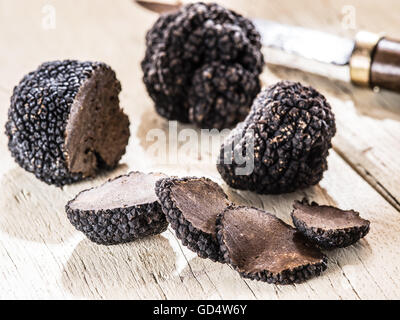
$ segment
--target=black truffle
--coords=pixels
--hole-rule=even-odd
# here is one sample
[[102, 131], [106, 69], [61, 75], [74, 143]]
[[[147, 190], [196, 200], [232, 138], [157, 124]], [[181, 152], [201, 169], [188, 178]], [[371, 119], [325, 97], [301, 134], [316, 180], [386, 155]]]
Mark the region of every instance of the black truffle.
[[223, 262], [222, 256], [216, 236], [216, 218], [230, 203], [222, 189], [214, 182], [206, 178], [196, 178], [168, 178], [158, 181], [156, 185], [156, 192], [168, 221], [183, 244], [196, 253], [202, 258], [208, 258], [214, 261]]
[[164, 232], [167, 228], [168, 224], [162, 210], [155, 193], [155, 183], [158, 180], [167, 176], [157, 173], [146, 174], [138, 172], [132, 172], [132, 173], [115, 178], [98, 187], [86, 190], [80, 193], [66, 205], [66, 210], [68, 218], [72, 224], [78, 230], [82, 232], [92, 241], [99, 244], [108, 245], [118, 244], [133, 241], [147, 236], [154, 235]]
[[93, 176], [99, 168], [114, 168], [124, 153], [129, 137], [129, 119], [120, 108], [118, 95], [121, 90], [121, 86], [113, 70], [104, 63], [96, 62], [82, 62], [70, 60], [43, 63], [37, 70], [26, 75], [14, 89], [6, 125], [6, 133], [9, 139], [8, 146], [17, 163], [26, 170], [35, 174], [37, 178], [49, 184], [60, 186], [72, 183], [86, 177]]
[[184, 6], [177, 12], [162, 15], [147, 34], [146, 39], [147, 50], [142, 65], [144, 76], [144, 82], [159, 114], [167, 119], [194, 123], [203, 128], [223, 128], [232, 126], [245, 118], [255, 97], [261, 88], [259, 78], [264, 62], [261, 50], [260, 36], [251, 21], [240, 15], [217, 4], [194, 3]]
[[367, 235], [370, 229], [370, 222], [360, 217], [358, 212], [352, 210], [346, 211], [330, 206], [320, 206], [313, 201], [310, 205], [306, 199], [301, 202], [297, 201], [293, 204], [294, 209], [291, 214], [293, 222], [297, 229], [320, 248], [327, 249], [343, 248], [351, 245]]
[[[331, 144], [331, 140], [336, 132], [335, 118], [330, 106], [325, 97], [311, 87], [306, 87], [298, 83], [284, 81], [276, 84], [261, 92], [257, 97], [247, 118], [233, 130], [222, 146], [217, 167], [222, 177], [228, 185], [234, 188], [254, 191], [261, 194], [276, 194], [292, 192], [298, 189], [317, 184], [323, 178], [323, 173], [327, 168], [327, 158]], [[241, 175], [236, 170], [243, 169], [247, 166], [249, 171]], [[238, 156], [247, 161], [238, 160]], [[253, 168], [248, 164], [255, 164]]]
[[316, 248], [310, 245], [306, 238], [294, 229], [273, 215], [255, 208], [230, 206], [217, 218], [217, 236], [220, 243], [220, 248], [224, 255], [224, 259], [238, 271], [242, 277], [276, 284], [289, 284], [302, 282], [314, 276], [320, 275], [327, 268], [327, 258]]

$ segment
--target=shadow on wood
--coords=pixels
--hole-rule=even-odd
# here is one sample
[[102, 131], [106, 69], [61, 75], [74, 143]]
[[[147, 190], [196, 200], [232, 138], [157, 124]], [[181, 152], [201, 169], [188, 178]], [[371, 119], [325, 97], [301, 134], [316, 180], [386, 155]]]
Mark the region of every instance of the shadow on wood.
[[[93, 243], [86, 239], [78, 244], [67, 263], [62, 274], [62, 281], [65, 288], [77, 297], [115, 299], [119, 298], [130, 299], [163, 299], [172, 295], [164, 285], [173, 277], [175, 266], [175, 254], [167, 239], [159, 235], [150, 237], [127, 244], [112, 246], [101, 246]], [[178, 279], [172, 279], [169, 284], [173, 286]]]
[[4, 174], [1, 184], [4, 186], [0, 195], [0, 230], [12, 236], [23, 240], [39, 242], [54, 243], [61, 243], [77, 232], [69, 222], [65, 213], [65, 207], [66, 203], [82, 190], [96, 186], [109, 179], [124, 173], [127, 169], [127, 165], [123, 164], [118, 166], [115, 170], [102, 172], [95, 178], [82, 181], [72, 185], [66, 186], [63, 189], [48, 185], [40, 181], [31, 173], [27, 172], [20, 168], [14, 168]]
[[6, 173], [0, 183], [4, 186], [0, 195], [0, 210], [2, 213], [0, 216], [0, 230], [8, 234], [13, 237], [29, 241], [52, 243], [60, 243], [64, 241], [73, 234], [74, 229], [68, 221], [64, 211], [64, 207], [71, 195], [54, 186], [50, 186], [38, 181], [33, 174], [27, 172], [19, 168], [15, 168]]

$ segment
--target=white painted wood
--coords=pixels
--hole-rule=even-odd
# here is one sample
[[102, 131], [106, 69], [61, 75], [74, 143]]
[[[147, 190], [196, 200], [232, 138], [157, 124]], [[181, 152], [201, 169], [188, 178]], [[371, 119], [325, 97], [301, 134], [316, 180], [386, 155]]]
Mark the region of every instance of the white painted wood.
[[[399, 95], [387, 93], [377, 94], [337, 81], [270, 65], [264, 71], [263, 80], [266, 85], [280, 79], [301, 80], [317, 87], [328, 97], [337, 116], [338, 131], [329, 160], [329, 169], [319, 186], [291, 194], [278, 196], [261, 196], [248, 192], [235, 191], [222, 184], [233, 201], [266, 209], [288, 222], [292, 201], [307, 195], [314, 200], [360, 211], [362, 216], [371, 220], [371, 233], [357, 245], [329, 253], [329, 266], [324, 275], [301, 285], [289, 286], [276, 286], [241, 279], [230, 267], [201, 259], [181, 245], [170, 229], [162, 235], [119, 246], [105, 247], [92, 244], [69, 224], [64, 211], [64, 204], [81, 190], [130, 170], [159, 171], [177, 175], [204, 175], [222, 183], [213, 163], [206, 153], [201, 160], [189, 154], [178, 165], [167, 165], [151, 157], [147, 151], [151, 144], [145, 137], [150, 128], [160, 128], [167, 132], [167, 122], [156, 115], [142, 83], [139, 64], [144, 52], [144, 33], [156, 17], [140, 9], [129, 0], [115, 0], [111, 6], [108, 0], [87, 1], [49, 1], [56, 8], [57, 26], [55, 30], [43, 30], [41, 26], [43, 15], [41, 10], [48, 1], [18, 1], [0, 0], [0, 45], [0, 63], [2, 70], [0, 81], [0, 126], [4, 128], [12, 88], [23, 75], [47, 60], [69, 58], [101, 60], [112, 65], [122, 83], [121, 104], [130, 116], [132, 135], [128, 149], [119, 168], [97, 178], [60, 189], [42, 183], [16, 165], [7, 150], [7, 139], [0, 134], [1, 163], [0, 171], [0, 298], [57, 299], [149, 299], [245, 299], [370, 299], [399, 298], [400, 232], [399, 195], [399, 144], [400, 130]], [[373, 1], [325, 1], [321, 3], [309, 0], [293, 1], [224, 1], [225, 4], [250, 15], [268, 18], [350, 35], [355, 32], [341, 29], [341, 7], [353, 3], [357, 9], [358, 25], [373, 31], [384, 30], [400, 37], [397, 28], [400, 2], [384, 0], [378, 8]], [[178, 125], [178, 130], [194, 127]]]

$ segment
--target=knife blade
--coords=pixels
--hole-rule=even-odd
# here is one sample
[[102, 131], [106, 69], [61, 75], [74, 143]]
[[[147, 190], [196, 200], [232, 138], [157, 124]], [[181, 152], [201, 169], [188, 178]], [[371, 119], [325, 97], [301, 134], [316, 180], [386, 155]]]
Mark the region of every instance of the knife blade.
[[[324, 63], [333, 64], [341, 66], [346, 65], [350, 63], [350, 59], [355, 48], [355, 41], [327, 33], [294, 26], [290, 26], [266, 20], [258, 19], [253, 19], [252, 21], [261, 35], [263, 46], [274, 48], [309, 59], [318, 61]], [[318, 46], [315, 45], [317, 42]]]
[[[357, 34], [355, 39], [349, 39], [319, 31], [296, 26], [286, 25], [262, 19], [252, 19], [261, 36], [263, 47], [281, 51], [286, 55], [293, 55], [307, 60], [325, 64], [328, 71], [333, 66], [346, 67], [341, 77], [345, 81], [348, 76], [351, 82], [357, 85], [373, 88], [377, 87], [400, 92], [400, 41], [384, 37], [384, 35], [361, 31]], [[166, 0], [159, 0], [155, 1], [149, 0], [136, 0], [135, 2], [147, 9], [159, 13], [177, 10], [182, 6], [182, 1]], [[308, 64], [295, 64], [297, 68], [313, 72]], [[289, 60], [281, 58], [282, 65], [286, 65]], [[275, 58], [274, 64], [280, 64]]]

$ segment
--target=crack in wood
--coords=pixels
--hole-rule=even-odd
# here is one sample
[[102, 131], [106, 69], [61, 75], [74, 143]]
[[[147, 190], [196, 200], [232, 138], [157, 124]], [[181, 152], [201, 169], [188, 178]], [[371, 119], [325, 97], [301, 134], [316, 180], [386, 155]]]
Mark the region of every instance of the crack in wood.
[[332, 281], [329, 276], [327, 276], [329, 283], [332, 289], [338, 296], [340, 300], [343, 300], [343, 297], [339, 294], [337, 293], [333, 284]]
[[168, 300], [168, 298], [163, 289], [158, 281], [158, 280], [154, 273], [151, 273], [151, 275], [157, 286], [161, 292], [161, 295], [164, 300]]
[[274, 292], [278, 300], [280, 299], [279, 290], [279, 288], [275, 285], [273, 285], [274, 289]]
[[243, 279], [242, 279], [245, 284], [250, 291], [253, 295], [256, 300], [258, 300], [258, 298], [255, 293], [247, 282]]
[[334, 151], [366, 182], [379, 194], [393, 207], [400, 213], [400, 201], [381, 183], [379, 181], [372, 173], [365, 168], [359, 163], [354, 163], [343, 153], [338, 149], [334, 147]]
[[205, 275], [210, 282], [217, 293], [220, 299], [223, 299], [221, 294], [218, 289], [215, 285], [214, 283], [209, 276], [207, 272], [205, 272]]
[[169, 229], [168, 228], [168, 232], [170, 232], [175, 240], [177, 242], [181, 252], [187, 264], [189, 270], [192, 275], [196, 281], [200, 286], [203, 292], [205, 292], [204, 288], [201, 283], [197, 278], [196, 275], [195, 275], [191, 265], [185, 254], [183, 250], [180, 242], [177, 238], [175, 234]]
[[[93, 296], [95, 296], [96, 292], [99, 298], [104, 298], [102, 294], [98, 291], [98, 287], [89, 285], [89, 284], [88, 280], [86, 276], [86, 272], [84, 272], [82, 273], [84, 282], [85, 282], [87, 287]], [[87, 269], [85, 264], [82, 258], [80, 260], [82, 264], [84, 270], [86, 271], [89, 269]], [[93, 288], [91, 287], [95, 287]], [[94, 291], [92, 290], [94, 289]]]
[[376, 281], [373, 275], [370, 273], [363, 260], [357, 253], [356, 251], [355, 254], [357, 258], [360, 262], [361, 264], [364, 268], [367, 273], [376, 286], [381, 292], [385, 298], [386, 300], [387, 298], [387, 297], [382, 289]]
[[336, 261], [336, 263], [340, 269], [342, 273], [342, 274], [349, 284], [353, 292], [356, 296], [359, 299], [357, 300], [362, 300], [358, 293], [353, 286], [350, 280], [347, 276], [342, 267], [338, 261]]
[[399, 211], [400, 211], [400, 201], [393, 195], [392, 195], [390, 191], [386, 188], [377, 180], [366, 170], [364, 169], [367, 175], [374, 179], [379, 187], [382, 188], [382, 189], [387, 195], [395, 204], [396, 209]]

